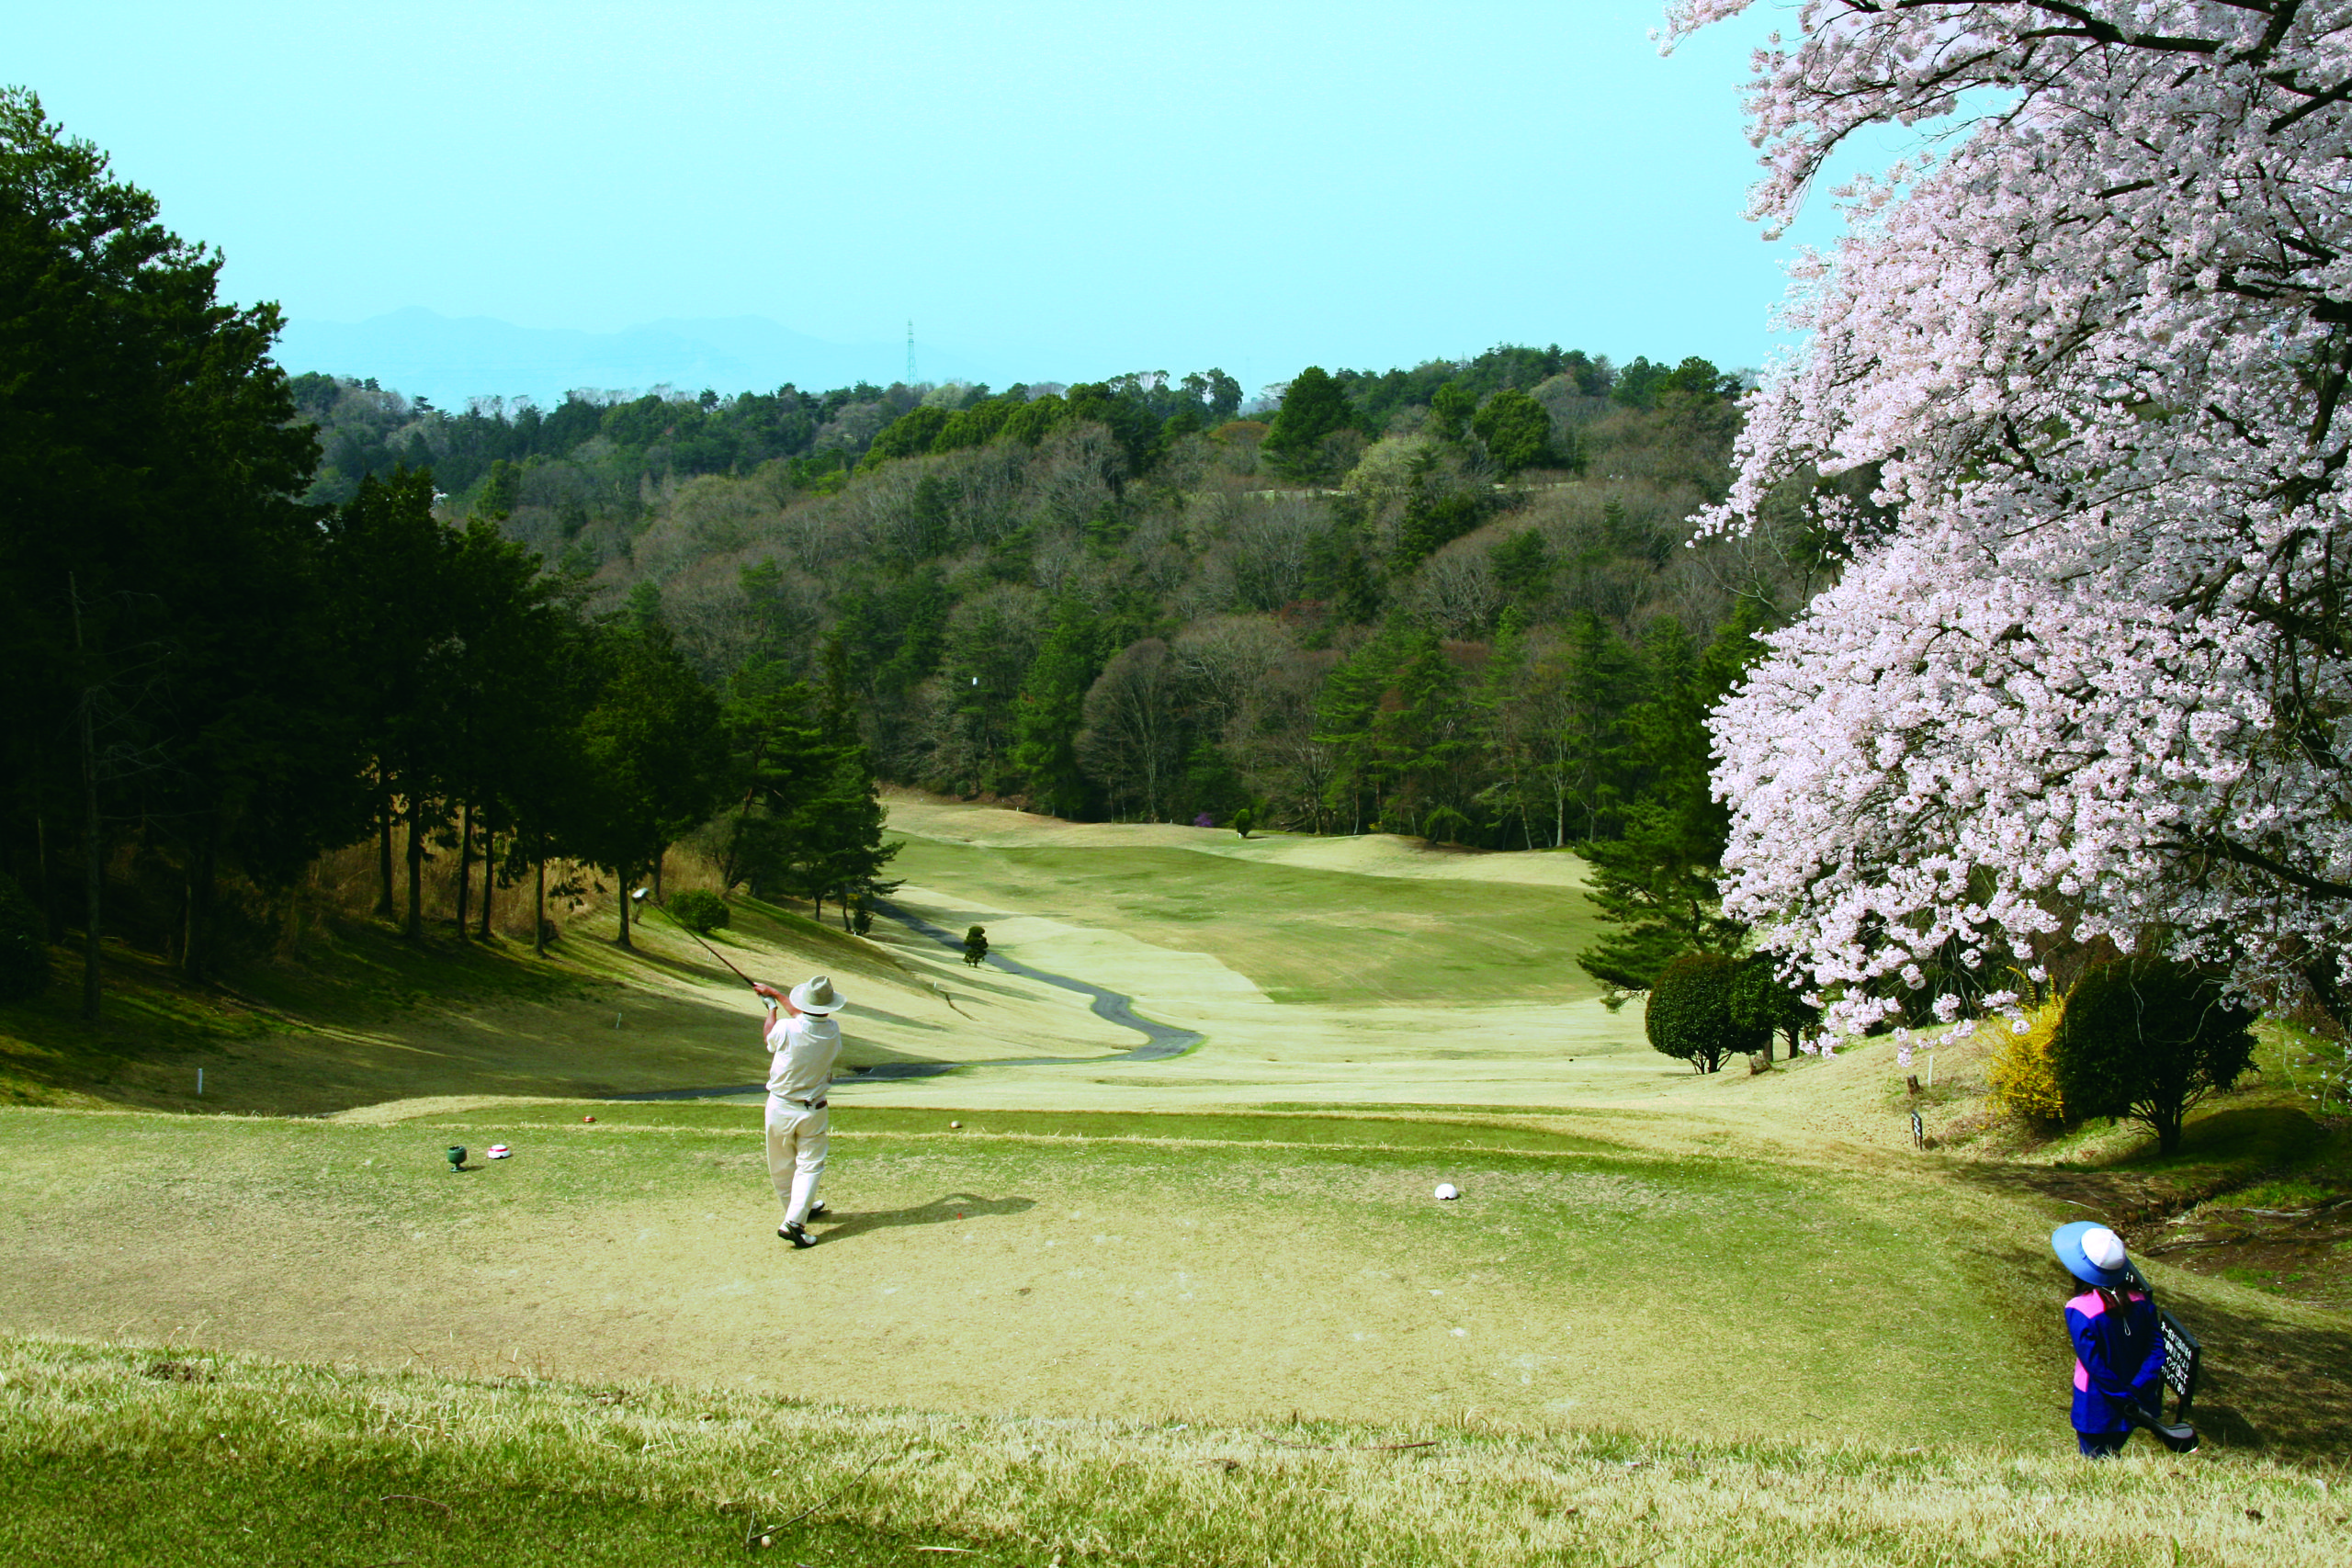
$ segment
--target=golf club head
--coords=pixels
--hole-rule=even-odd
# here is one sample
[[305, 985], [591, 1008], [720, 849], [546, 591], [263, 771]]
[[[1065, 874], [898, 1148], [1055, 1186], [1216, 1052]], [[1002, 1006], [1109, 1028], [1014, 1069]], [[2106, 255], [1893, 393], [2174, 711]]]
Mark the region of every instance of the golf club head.
[[2132, 1423], [2145, 1429], [2170, 1451], [2177, 1453], [2194, 1451], [2199, 1444], [2198, 1435], [2193, 1427], [2187, 1424], [2165, 1422], [2159, 1411], [2153, 1411], [2145, 1404], [2133, 1401], [2129, 1407], [2129, 1417]]

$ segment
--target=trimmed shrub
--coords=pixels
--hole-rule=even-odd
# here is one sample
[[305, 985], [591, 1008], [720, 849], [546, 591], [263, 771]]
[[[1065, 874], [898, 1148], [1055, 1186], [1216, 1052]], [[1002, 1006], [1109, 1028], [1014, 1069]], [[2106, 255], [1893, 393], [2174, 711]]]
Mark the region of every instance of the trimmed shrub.
[[2052, 1056], [2062, 1100], [2072, 1114], [2142, 1121], [2156, 1133], [2161, 1154], [2177, 1152], [2187, 1111], [2210, 1095], [2230, 1088], [2252, 1063], [2254, 1012], [2231, 1000], [2217, 977], [2162, 957], [2137, 957], [2102, 964], [2088, 971], [2068, 994], [2052, 1040]]
[[1648, 1040], [1661, 1054], [1689, 1061], [1700, 1073], [1714, 1073], [1728, 1056], [1753, 1054], [1769, 1043], [1771, 1030], [1744, 1019], [1735, 1001], [1740, 965], [1720, 953], [1698, 951], [1680, 953], [1666, 965], [1649, 993], [1645, 1020]]
[[670, 898], [665, 906], [669, 913], [682, 925], [700, 934], [707, 934], [729, 923], [729, 912], [725, 901], [715, 894], [698, 889], [681, 891]]
[[2028, 1031], [2019, 1034], [2005, 1021], [1996, 1021], [1986, 1026], [1998, 1031], [1998, 1040], [1988, 1071], [1989, 1093], [1995, 1104], [2025, 1121], [2050, 1126], [2066, 1126], [2081, 1119], [2070, 1113], [2060, 1087], [2052, 1045], [2064, 1006], [2062, 999], [2053, 999], [2030, 1017]]
[[0, 874], [0, 1000], [21, 1000], [39, 995], [50, 983], [51, 968], [46, 921], [32, 901], [13, 879]]
[[964, 943], [965, 963], [971, 966], [978, 967], [986, 957], [989, 950], [989, 944], [984, 927], [976, 924], [968, 928]]

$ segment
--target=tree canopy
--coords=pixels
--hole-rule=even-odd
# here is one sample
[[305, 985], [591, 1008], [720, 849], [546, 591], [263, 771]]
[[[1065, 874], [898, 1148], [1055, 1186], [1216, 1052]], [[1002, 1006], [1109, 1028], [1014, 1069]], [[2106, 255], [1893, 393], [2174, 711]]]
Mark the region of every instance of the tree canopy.
[[[1824, 164], [1867, 127], [1968, 116], [1941, 154], [1860, 181], [1857, 220], [1830, 254], [1801, 268], [1788, 317], [1808, 344], [1748, 400], [1736, 485], [1712, 525], [1728, 534], [1756, 526], [1792, 488], [1850, 567], [1785, 630], [1716, 723], [1732, 819], [1725, 905], [1811, 974], [1838, 980], [1843, 1025], [2017, 1005], [2054, 953], [2105, 940], [2220, 966], [2245, 987], [2341, 1005], [2352, 959], [2352, 777], [2341, 764], [2352, 637], [2343, 600], [2352, 326], [2342, 259], [2352, 248], [2340, 157], [2352, 120], [2340, 44], [2352, 4], [2041, 3], [1808, 6], [1786, 47], [1758, 54], [1748, 107], [1766, 172], [1753, 210], [1776, 231], [1793, 216]], [[1673, 37], [1746, 8], [1740, 0], [1679, 0]], [[1869, 502], [1816, 479], [1870, 472]]]

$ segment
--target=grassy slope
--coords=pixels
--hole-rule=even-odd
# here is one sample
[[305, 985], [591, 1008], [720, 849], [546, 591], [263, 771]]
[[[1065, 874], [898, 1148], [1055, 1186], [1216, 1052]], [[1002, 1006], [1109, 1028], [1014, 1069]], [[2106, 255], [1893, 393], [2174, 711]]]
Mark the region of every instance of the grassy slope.
[[0, 1558], [16, 1563], [501, 1564], [707, 1562], [741, 1552], [776, 1562], [905, 1563], [923, 1546], [1042, 1568], [1104, 1560], [1143, 1564], [1579, 1563], [2044, 1564], [2111, 1568], [2161, 1562], [2265, 1566], [2340, 1562], [2351, 1534], [2340, 1482], [2254, 1460], [2135, 1458], [2094, 1467], [2066, 1456], [1885, 1450], [1795, 1441], [1742, 1444], [1495, 1431], [1473, 1423], [1223, 1428], [1196, 1422], [996, 1420], [831, 1408], [706, 1389], [592, 1389], [522, 1379], [460, 1382], [276, 1365], [245, 1358], [100, 1349], [0, 1340]]
[[[0, 1103], [111, 1104], [159, 1109], [312, 1114], [399, 1098], [468, 1094], [577, 1095], [750, 1082], [764, 1070], [755, 1033], [759, 1012], [732, 976], [659, 919], [639, 926], [633, 953], [581, 931], [537, 958], [525, 945], [459, 942], [441, 934], [412, 945], [374, 922], [349, 921], [292, 960], [245, 964], [224, 988], [191, 988], [153, 955], [111, 947], [102, 1022], [94, 1032], [78, 1021], [78, 987], [61, 983], [34, 1001], [0, 1006]], [[1070, 994], [1011, 976], [969, 979], [950, 955], [896, 931], [870, 942], [746, 898], [717, 942], [747, 971], [791, 981], [818, 969], [833, 973], [850, 997], [844, 1059], [849, 1064], [1034, 1055], [1041, 1040], [1073, 1055], [1123, 1050], [1136, 1037], [1091, 1018]], [[198, 1068], [207, 1073], [202, 1102], [194, 1094]]]

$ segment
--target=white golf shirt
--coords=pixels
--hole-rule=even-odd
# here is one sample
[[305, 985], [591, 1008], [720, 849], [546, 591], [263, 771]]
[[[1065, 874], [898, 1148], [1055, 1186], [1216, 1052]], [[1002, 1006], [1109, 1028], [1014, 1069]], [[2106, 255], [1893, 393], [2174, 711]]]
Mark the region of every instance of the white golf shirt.
[[778, 1009], [769, 1026], [765, 1038], [773, 1055], [767, 1085], [767, 1093], [802, 1104], [824, 1099], [842, 1042], [839, 1024], [832, 1017], [805, 1013], [794, 1017]]

